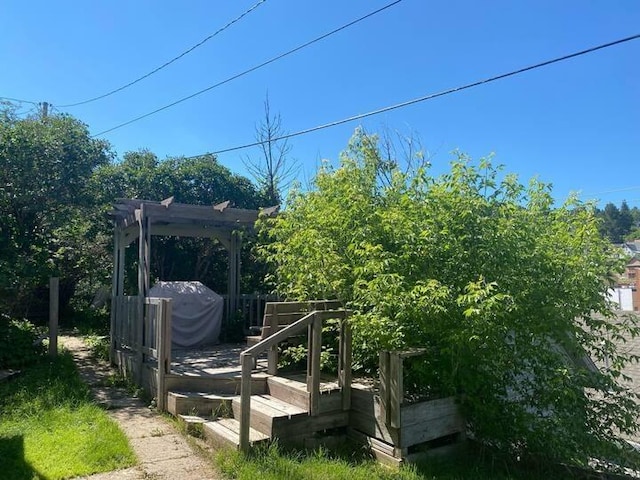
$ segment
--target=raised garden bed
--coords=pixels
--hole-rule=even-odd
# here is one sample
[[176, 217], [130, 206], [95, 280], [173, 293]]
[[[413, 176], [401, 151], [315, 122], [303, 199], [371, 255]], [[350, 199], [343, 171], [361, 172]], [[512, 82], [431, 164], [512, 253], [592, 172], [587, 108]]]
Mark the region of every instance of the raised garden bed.
[[430, 453], [440, 453], [443, 448], [448, 449], [464, 440], [465, 422], [460, 412], [455, 397], [409, 401], [403, 387], [403, 360], [411, 356], [425, 354], [424, 350], [409, 352], [380, 352], [380, 382], [352, 382], [350, 422], [350, 435], [355, 439], [368, 445], [379, 461], [394, 465], [413, 460]]

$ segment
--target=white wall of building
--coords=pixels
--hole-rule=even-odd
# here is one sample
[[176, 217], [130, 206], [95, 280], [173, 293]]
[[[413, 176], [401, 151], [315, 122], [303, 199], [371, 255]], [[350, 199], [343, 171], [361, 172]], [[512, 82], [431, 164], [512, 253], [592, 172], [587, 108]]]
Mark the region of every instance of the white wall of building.
[[632, 287], [620, 286], [609, 290], [608, 295], [610, 300], [617, 304], [619, 309], [625, 311], [633, 311]]

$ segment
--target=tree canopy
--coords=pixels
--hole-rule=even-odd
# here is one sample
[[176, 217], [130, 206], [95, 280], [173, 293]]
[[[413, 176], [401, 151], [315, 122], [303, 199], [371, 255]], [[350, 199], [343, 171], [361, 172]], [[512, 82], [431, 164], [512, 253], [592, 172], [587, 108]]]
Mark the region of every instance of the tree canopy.
[[604, 210], [596, 209], [596, 215], [601, 220], [600, 227], [600, 231], [603, 236], [614, 243], [620, 243], [633, 240], [640, 238], [640, 209], [637, 207], [629, 208], [627, 202], [623, 201], [619, 207], [610, 202], [605, 205]]
[[25, 312], [30, 303], [24, 301], [38, 285], [46, 285], [48, 276], [53, 274], [73, 278], [79, 276], [86, 240], [91, 237], [91, 226], [84, 214], [95, 206], [94, 198], [87, 184], [95, 168], [108, 164], [112, 156], [107, 142], [90, 138], [87, 127], [79, 121], [66, 115], [43, 118], [16, 118], [8, 109], [0, 117], [0, 215], [2, 219], [0, 226], [0, 296], [4, 310]]
[[[309, 191], [293, 192], [283, 215], [262, 222], [266, 242], [261, 251], [276, 269], [272, 279], [278, 292], [296, 299], [338, 298], [354, 311], [354, 357], [360, 369], [375, 369], [379, 349], [429, 348], [425, 360], [410, 367], [410, 381], [425, 394], [459, 394], [474, 434], [484, 442], [518, 454], [525, 453], [581, 463], [621, 433], [634, 433], [638, 411], [635, 394], [619, 383], [622, 365], [636, 357], [621, 353], [610, 339], [638, 334], [634, 319], [612, 320], [606, 294], [612, 272], [620, 268], [620, 261], [599, 233], [594, 208], [573, 198], [555, 208], [550, 186], [535, 180], [524, 187], [514, 175], [505, 174], [487, 159], [476, 162], [456, 153], [449, 172], [433, 177], [425, 166], [405, 173], [395, 162], [381, 158], [376, 138], [358, 131], [341, 157], [338, 168], [324, 163]], [[610, 367], [594, 371], [583, 359], [587, 355]]]

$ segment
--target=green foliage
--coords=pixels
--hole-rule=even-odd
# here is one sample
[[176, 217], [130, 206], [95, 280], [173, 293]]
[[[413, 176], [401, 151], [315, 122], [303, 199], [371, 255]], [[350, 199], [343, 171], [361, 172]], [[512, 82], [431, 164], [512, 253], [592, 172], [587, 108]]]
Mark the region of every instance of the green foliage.
[[600, 221], [599, 229], [602, 235], [614, 243], [621, 243], [624, 241], [631, 241], [640, 238], [639, 225], [640, 227], [640, 209], [637, 207], [630, 208], [624, 200], [619, 208], [611, 202], [606, 204], [604, 210], [596, 209], [596, 214]]
[[42, 344], [39, 340], [38, 332], [34, 325], [26, 320], [14, 320], [3, 314], [0, 314], [0, 369], [22, 368], [38, 361], [44, 353], [44, 348]]
[[[380, 156], [375, 138], [358, 132], [351, 141], [338, 168], [323, 164], [310, 191], [292, 193], [286, 212], [274, 219], [262, 219], [263, 234], [269, 239], [261, 251], [277, 270], [273, 281], [279, 293], [296, 299], [338, 298], [353, 310], [354, 358], [357, 367], [374, 371], [379, 349], [428, 348], [428, 361], [411, 372], [414, 383], [443, 394], [460, 394], [471, 430], [484, 442], [517, 455], [543, 456], [582, 465], [590, 455], [597, 455], [621, 433], [637, 431], [636, 394], [618, 382], [624, 365], [638, 357], [617, 350], [614, 340], [639, 334], [635, 317], [613, 321], [606, 295], [611, 274], [621, 268], [621, 262], [600, 234], [593, 207], [571, 197], [563, 206], [555, 207], [550, 186], [533, 179], [526, 187], [514, 175], [505, 175], [486, 158], [477, 163], [458, 153], [447, 173], [434, 178], [425, 166], [408, 172]], [[580, 359], [587, 355], [610, 368], [593, 372]]]
[[135, 463], [135, 458], [124, 435], [106, 413], [93, 403], [88, 388], [80, 379], [70, 354], [64, 353], [53, 361], [44, 361], [28, 369], [18, 378], [0, 385], [0, 462], [3, 466], [3, 478], [9, 480], [31, 478], [64, 479], [127, 467]]
[[36, 118], [19, 119], [11, 115], [0, 115], [0, 216], [2, 220], [0, 230], [0, 310], [20, 316], [29, 316], [29, 309], [38, 299], [36, 288], [47, 284], [48, 277], [54, 275], [63, 277], [72, 285], [76, 278], [87, 270], [86, 263], [90, 266], [98, 260], [86, 246], [92, 243], [94, 233], [91, 228], [91, 209], [94, 197], [88, 185], [88, 180], [97, 166], [106, 164], [111, 159], [107, 142], [90, 138], [87, 126], [66, 115], [53, 115], [44, 119]]

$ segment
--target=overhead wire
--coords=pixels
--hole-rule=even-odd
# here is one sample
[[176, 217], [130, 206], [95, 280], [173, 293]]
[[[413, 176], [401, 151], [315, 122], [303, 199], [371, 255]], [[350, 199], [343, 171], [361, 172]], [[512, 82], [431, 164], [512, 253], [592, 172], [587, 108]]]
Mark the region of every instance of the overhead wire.
[[388, 4], [357, 19], [352, 21], [283, 53], [244, 71], [194, 93], [150, 112], [134, 118], [130, 120], [93, 135], [93, 137], [102, 135], [131, 124], [172, 107], [239, 78], [266, 66], [292, 54], [356, 24], [381, 12], [401, 2], [403, 0], [396, 0]]
[[617, 193], [636, 190], [640, 190], [640, 186], [635, 186], [631, 187], [628, 187], [616, 189], [608, 190], [592, 193], [586, 194], [582, 193], [578, 196], [583, 197], [592, 197], [600, 195], [613, 193]]
[[37, 102], [26, 100], [15, 98], [10, 97], [0, 96], [0, 100], [4, 100], [12, 102], [21, 103], [26, 103], [34, 105], [39, 105], [40, 102]]
[[559, 57], [488, 78], [413, 99], [364, 113], [355, 115], [339, 120], [283, 135], [263, 141], [257, 141], [237, 146], [187, 157], [185, 158], [195, 158], [206, 155], [215, 155], [262, 145], [268, 142], [273, 142], [303, 135], [383, 113], [451, 94], [503, 79], [536, 69], [577, 57], [617, 45], [639, 39], [640, 34], [634, 35]]
[[74, 103], [62, 105], [58, 105], [59, 108], [70, 108], [86, 104], [105, 98], [132, 86], [149, 77], [172, 64], [193, 51], [199, 47], [236, 23], [253, 11], [267, 0], [260, 0], [247, 10], [237, 17], [230, 21], [222, 27], [185, 51], [168, 61], [144, 75], [128, 83], [106, 93], [86, 100]]

